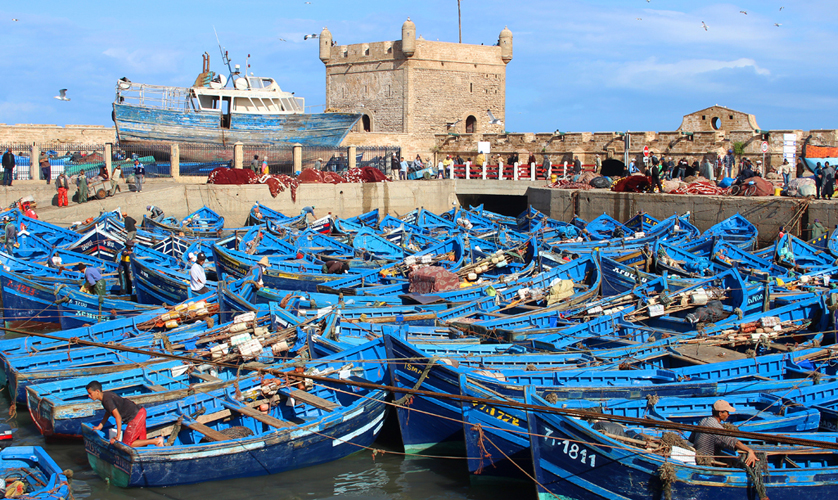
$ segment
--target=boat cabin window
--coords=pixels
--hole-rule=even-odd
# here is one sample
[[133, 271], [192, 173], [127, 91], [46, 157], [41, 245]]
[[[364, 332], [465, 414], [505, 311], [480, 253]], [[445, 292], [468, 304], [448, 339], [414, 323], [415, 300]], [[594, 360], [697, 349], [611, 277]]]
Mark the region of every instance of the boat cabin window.
[[205, 95], [203, 94], [199, 96], [200, 106], [203, 111], [216, 110], [220, 111], [221, 107], [221, 102], [218, 96], [210, 95]]
[[250, 88], [255, 90], [262, 89], [266, 89], [271, 87], [274, 82], [274, 80], [270, 78], [248, 77], [248, 80]]

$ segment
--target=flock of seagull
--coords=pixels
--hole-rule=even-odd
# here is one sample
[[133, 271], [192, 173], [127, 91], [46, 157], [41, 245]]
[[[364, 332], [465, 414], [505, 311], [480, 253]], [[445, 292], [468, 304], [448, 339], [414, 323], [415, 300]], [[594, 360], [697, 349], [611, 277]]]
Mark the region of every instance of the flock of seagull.
[[[705, 31], [709, 31], [709, 26], [703, 21], [700, 23]], [[748, 12], [744, 10], [740, 10], [739, 12], [744, 15], [748, 15]], [[774, 27], [779, 27], [783, 25], [780, 23], [774, 23]], [[783, 11], [784, 10], [784, 6], [779, 7], [779, 11]], [[639, 21], [642, 21], [642, 18], [639, 17], [635, 18]], [[647, 3], [651, 1], [652, 0], [645, 0], [648, 2]]]

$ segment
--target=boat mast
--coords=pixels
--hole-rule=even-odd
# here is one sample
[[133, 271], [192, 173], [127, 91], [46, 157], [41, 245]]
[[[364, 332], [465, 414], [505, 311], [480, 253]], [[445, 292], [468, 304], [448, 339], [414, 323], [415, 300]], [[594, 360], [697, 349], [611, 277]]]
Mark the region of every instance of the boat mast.
[[232, 68], [230, 59], [229, 59], [227, 51], [221, 46], [219, 38], [216, 30], [214, 26], [213, 27], [214, 31], [224, 64], [226, 64], [230, 73], [230, 76], [229, 80], [232, 81], [233, 79], [234, 73]]

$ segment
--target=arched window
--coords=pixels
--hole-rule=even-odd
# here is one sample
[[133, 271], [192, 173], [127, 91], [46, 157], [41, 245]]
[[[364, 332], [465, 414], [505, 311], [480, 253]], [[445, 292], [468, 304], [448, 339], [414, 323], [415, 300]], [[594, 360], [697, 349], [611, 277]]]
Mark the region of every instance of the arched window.
[[366, 132], [371, 132], [371, 119], [368, 115], [364, 114], [362, 118], [362, 123], [363, 131]]
[[466, 133], [470, 134], [475, 133], [476, 122], [476, 118], [472, 115], [471, 115], [467, 117], [466, 122]]

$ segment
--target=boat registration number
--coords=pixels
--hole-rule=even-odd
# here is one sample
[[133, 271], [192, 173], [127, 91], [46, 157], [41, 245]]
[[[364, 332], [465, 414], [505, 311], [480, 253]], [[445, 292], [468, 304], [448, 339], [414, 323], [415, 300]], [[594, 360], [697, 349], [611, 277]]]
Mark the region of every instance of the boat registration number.
[[484, 413], [494, 417], [504, 422], [506, 422], [516, 426], [522, 426], [519, 418], [513, 416], [505, 412], [494, 407], [476, 402], [472, 402], [473, 406], [478, 410]]
[[560, 452], [566, 455], [572, 460], [578, 460], [583, 464], [588, 464], [592, 467], [595, 467], [596, 454], [589, 452], [586, 448], [568, 440], [560, 440], [549, 436], [552, 434], [552, 429], [547, 429], [545, 442], [548, 446], [560, 448]]

